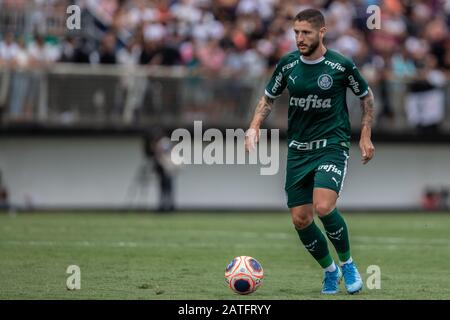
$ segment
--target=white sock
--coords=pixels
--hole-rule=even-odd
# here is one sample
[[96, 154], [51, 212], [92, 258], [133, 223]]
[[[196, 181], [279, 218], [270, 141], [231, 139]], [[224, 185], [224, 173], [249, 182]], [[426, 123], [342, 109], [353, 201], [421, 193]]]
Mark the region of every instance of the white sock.
[[341, 266], [345, 264], [347, 264], [353, 262], [353, 261], [351, 256], [347, 261], [343, 262], [340, 263]]
[[329, 272], [334, 272], [336, 269], [336, 265], [334, 261], [333, 261], [331, 265], [323, 269], [326, 271]]

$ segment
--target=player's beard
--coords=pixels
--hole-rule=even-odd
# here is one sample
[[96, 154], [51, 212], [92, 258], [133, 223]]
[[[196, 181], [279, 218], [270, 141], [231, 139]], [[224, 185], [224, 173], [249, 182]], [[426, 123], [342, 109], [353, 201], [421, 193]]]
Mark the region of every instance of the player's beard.
[[307, 46], [307, 50], [304, 52], [300, 51], [303, 56], [309, 56], [314, 53], [317, 48], [319, 47], [320, 43], [320, 41], [318, 37], [311, 45]]

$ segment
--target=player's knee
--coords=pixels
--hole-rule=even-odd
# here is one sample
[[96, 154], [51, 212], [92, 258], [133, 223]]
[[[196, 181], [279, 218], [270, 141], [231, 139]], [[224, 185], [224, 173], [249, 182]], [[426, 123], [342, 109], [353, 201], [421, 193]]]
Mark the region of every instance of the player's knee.
[[300, 230], [305, 228], [310, 225], [313, 219], [313, 217], [309, 215], [292, 215], [292, 221], [296, 229]]
[[333, 203], [325, 201], [318, 201], [312, 205], [314, 205], [314, 211], [321, 217], [326, 215], [332, 211], [335, 207], [335, 203]]

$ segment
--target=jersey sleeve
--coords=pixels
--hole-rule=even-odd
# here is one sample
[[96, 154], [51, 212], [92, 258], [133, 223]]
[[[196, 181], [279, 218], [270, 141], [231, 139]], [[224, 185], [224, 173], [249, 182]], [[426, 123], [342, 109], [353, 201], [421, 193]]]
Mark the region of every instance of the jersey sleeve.
[[363, 78], [356, 66], [353, 62], [350, 65], [349, 71], [347, 77], [347, 85], [351, 90], [357, 97], [361, 98], [368, 94], [370, 92], [368, 91], [369, 87], [367, 81]]
[[277, 65], [273, 73], [271, 78], [266, 86], [265, 91], [265, 95], [273, 99], [274, 99], [278, 98], [286, 87], [287, 86], [287, 82], [283, 74], [282, 69], [283, 63], [282, 65], [281, 60]]

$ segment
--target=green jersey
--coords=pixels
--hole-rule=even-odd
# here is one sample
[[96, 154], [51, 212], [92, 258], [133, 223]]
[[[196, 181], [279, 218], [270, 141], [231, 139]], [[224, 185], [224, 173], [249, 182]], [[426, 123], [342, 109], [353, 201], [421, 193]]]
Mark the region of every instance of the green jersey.
[[337, 52], [327, 49], [326, 53], [320, 58], [314, 61], [310, 61], [303, 58], [298, 50], [290, 53], [281, 58], [266, 88], [265, 93], [268, 97], [275, 99], [280, 96], [287, 86], [289, 93], [288, 126], [287, 136], [289, 149], [304, 150], [313, 150], [331, 145], [349, 146], [351, 129], [346, 100], [346, 92], [349, 87], [357, 97], [362, 97], [368, 94], [368, 85], [352, 61]]

